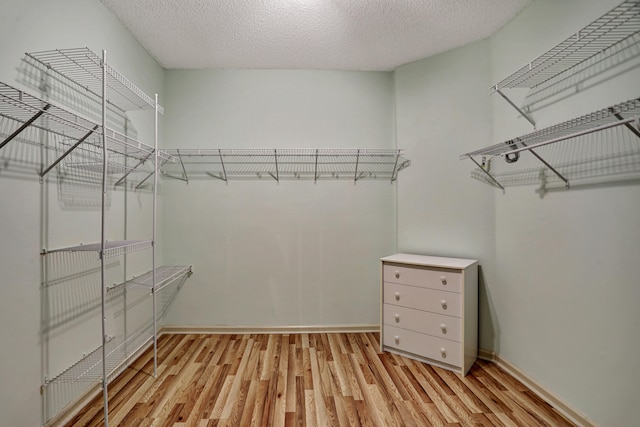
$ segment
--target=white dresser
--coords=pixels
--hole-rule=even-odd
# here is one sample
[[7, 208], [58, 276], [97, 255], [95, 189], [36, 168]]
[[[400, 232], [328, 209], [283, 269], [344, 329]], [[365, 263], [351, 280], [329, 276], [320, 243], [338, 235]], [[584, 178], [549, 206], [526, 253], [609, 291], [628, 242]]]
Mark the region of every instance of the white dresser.
[[466, 375], [477, 357], [477, 332], [478, 310], [477, 294], [478, 272], [476, 260], [426, 256], [407, 254], [395, 254], [381, 259], [381, 350], [393, 352]]

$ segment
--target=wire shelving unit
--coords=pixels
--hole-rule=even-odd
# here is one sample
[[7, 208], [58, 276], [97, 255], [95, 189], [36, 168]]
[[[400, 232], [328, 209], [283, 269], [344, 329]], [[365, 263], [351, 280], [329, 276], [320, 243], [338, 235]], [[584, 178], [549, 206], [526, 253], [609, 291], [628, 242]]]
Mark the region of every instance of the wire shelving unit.
[[[101, 238], [99, 242], [54, 249], [42, 249], [42, 256], [57, 253], [95, 252], [100, 262], [101, 345], [51, 379], [45, 378], [43, 387], [87, 381], [101, 381], [104, 404], [104, 425], [109, 426], [108, 383], [153, 343], [154, 365], [154, 376], [157, 368], [157, 325], [156, 292], [179, 279], [191, 274], [191, 266], [156, 267], [156, 221], [158, 176], [161, 165], [176, 162], [168, 152], [158, 150], [158, 114], [164, 112], [157, 99], [150, 97], [107, 63], [106, 51], [100, 57], [86, 48], [27, 53], [27, 61], [45, 73], [68, 81], [75, 90], [100, 104], [101, 120], [89, 118], [68, 108], [0, 82], [0, 150], [10, 144], [18, 143], [37, 148], [43, 166], [39, 169], [40, 183], [53, 168], [59, 171], [58, 179], [63, 179], [65, 171], [83, 170], [100, 184], [101, 200]], [[152, 321], [139, 332], [131, 333], [113, 337], [107, 334], [106, 315], [107, 290], [106, 259], [151, 249], [151, 271], [123, 283], [125, 289], [135, 285], [150, 288], [153, 306]], [[150, 240], [107, 240], [105, 221], [108, 184], [117, 179], [115, 185], [134, 182], [138, 188], [153, 176], [153, 204], [152, 235]], [[123, 113], [136, 110], [154, 111], [154, 145], [146, 145], [127, 135], [109, 128], [107, 115], [115, 110]]]
[[159, 291], [179, 278], [192, 274], [192, 266], [164, 266], [156, 268], [155, 273], [155, 282], [154, 279], [154, 272], [150, 271], [142, 275], [135, 277], [124, 283], [125, 286], [130, 287], [141, 287], [150, 289], [156, 292]]
[[99, 254], [102, 250], [102, 257], [107, 258], [123, 255], [142, 250], [152, 248], [153, 240], [122, 240], [120, 241], [105, 241], [103, 250], [102, 243], [83, 244], [74, 246], [47, 250], [43, 250], [42, 254], [45, 255], [50, 253], [63, 252], [96, 252]]
[[[107, 368], [107, 382], [110, 382], [118, 376], [126, 368], [129, 363], [140, 355], [148, 346], [153, 339], [152, 331], [148, 330], [143, 333], [125, 338], [118, 336], [111, 336], [106, 339], [105, 349], [107, 356], [106, 362]], [[102, 379], [102, 346], [99, 346], [66, 369], [51, 379], [45, 379], [44, 387], [49, 387], [53, 385], [65, 383], [88, 382], [95, 382]]]
[[387, 179], [394, 183], [399, 172], [410, 165], [410, 161], [403, 157], [402, 150], [396, 149], [170, 149], [166, 151], [177, 160], [172, 164], [164, 163], [161, 172], [164, 177], [180, 179], [186, 181], [193, 179], [211, 178], [226, 181], [233, 179], [272, 179], [278, 182], [283, 179], [323, 180], [330, 179], [345, 179], [355, 181], [366, 179]]
[[[505, 190], [504, 186], [523, 184], [522, 175], [544, 175], [563, 182], [568, 189], [571, 180], [595, 176], [599, 171], [603, 174], [612, 174], [612, 167], [616, 167], [618, 173], [627, 174], [635, 170], [640, 171], [638, 161], [640, 154], [640, 97], [632, 100], [622, 103], [570, 120], [488, 147], [461, 155], [460, 160], [470, 159], [479, 167], [472, 172], [472, 177]], [[582, 138], [592, 133], [601, 132], [617, 127], [624, 127], [629, 136], [638, 140], [626, 145], [623, 149], [584, 150], [579, 146], [595, 142]], [[568, 158], [562, 158], [563, 150], [552, 151], [553, 165], [542, 158], [538, 150], [567, 140], [575, 140], [577, 149], [567, 154]], [[502, 168], [497, 168], [496, 162], [500, 159], [504, 160], [501, 164]], [[525, 155], [535, 162], [526, 162]], [[576, 160], [575, 153], [581, 154]]]
[[[590, 178], [607, 175], [634, 176], [640, 174], [640, 97], [618, 104], [481, 149], [463, 154], [460, 159], [471, 159], [477, 167], [470, 175], [476, 179], [504, 190], [505, 186], [554, 181], [562, 182], [568, 189], [572, 180]], [[595, 59], [609, 60], [621, 50], [640, 47], [640, 0], [626, 0], [550, 50], [491, 87], [490, 93], [498, 93], [535, 127], [536, 123], [530, 115], [518, 106], [501, 91], [505, 88], [526, 88], [539, 91], [570, 73]], [[623, 129], [615, 141], [603, 142], [587, 136], [600, 132], [609, 132], [618, 127]]]
[[[49, 69], [79, 84], [98, 98], [102, 97], [102, 87], [104, 81], [108, 90], [107, 103], [115, 106], [124, 111], [139, 110], [153, 110], [157, 107], [154, 99], [149, 96], [88, 48], [80, 48], [60, 49], [27, 53], [28, 57], [40, 63]], [[164, 114], [164, 109], [158, 104], [158, 112]], [[105, 75], [103, 79], [103, 70]]]
[[490, 87], [490, 93], [494, 93], [504, 88], [533, 88], [610, 48], [639, 32], [640, 20], [640, 0], [626, 0], [619, 5], [539, 57], [524, 66], [514, 73]]
[[[61, 163], [71, 167], [100, 169], [102, 164], [103, 143], [107, 145], [110, 155], [110, 172], [119, 173], [124, 177], [130, 174], [148, 160], [153, 160], [154, 148], [121, 133], [104, 127], [100, 124], [52, 103], [0, 82], [0, 117], [11, 124], [12, 132], [0, 137], [0, 149], [15, 140], [41, 146], [54, 155], [52, 161], [39, 172], [40, 179]], [[49, 133], [51, 138], [25, 138], [27, 128], [33, 128]], [[161, 163], [176, 161], [167, 152], [158, 152], [158, 158]], [[127, 159], [133, 159], [130, 165]]]

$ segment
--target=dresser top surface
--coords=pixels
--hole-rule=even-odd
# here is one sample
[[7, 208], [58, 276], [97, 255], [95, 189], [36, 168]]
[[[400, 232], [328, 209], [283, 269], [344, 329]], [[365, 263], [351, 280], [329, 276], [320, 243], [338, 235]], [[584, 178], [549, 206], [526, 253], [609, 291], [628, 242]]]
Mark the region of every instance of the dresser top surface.
[[392, 263], [437, 267], [456, 269], [464, 269], [478, 262], [476, 260], [470, 259], [452, 258], [420, 255], [399, 253], [393, 255], [381, 258], [381, 262]]

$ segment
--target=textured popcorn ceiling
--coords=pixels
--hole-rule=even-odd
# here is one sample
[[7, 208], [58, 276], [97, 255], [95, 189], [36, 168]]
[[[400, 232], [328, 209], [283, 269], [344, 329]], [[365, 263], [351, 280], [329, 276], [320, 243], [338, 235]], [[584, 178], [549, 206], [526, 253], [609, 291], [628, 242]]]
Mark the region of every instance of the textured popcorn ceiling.
[[101, 0], [124, 24], [147, 50], [166, 68], [269, 68], [359, 70], [392, 70], [400, 65], [476, 41], [490, 36], [524, 8], [532, 0]]

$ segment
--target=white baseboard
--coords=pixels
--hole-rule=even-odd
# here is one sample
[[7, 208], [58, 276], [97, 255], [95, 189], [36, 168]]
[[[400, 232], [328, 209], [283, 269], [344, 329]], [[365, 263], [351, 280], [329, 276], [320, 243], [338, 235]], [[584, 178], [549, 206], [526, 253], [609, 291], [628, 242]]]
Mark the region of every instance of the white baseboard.
[[518, 367], [493, 351], [482, 349], [478, 349], [478, 358], [492, 362], [528, 387], [535, 394], [550, 405], [565, 417], [579, 426], [590, 427], [597, 425], [585, 415], [573, 408], [561, 399], [539, 384]]
[[284, 326], [209, 326], [205, 327], [199, 326], [184, 326], [170, 325], [162, 326], [159, 331], [159, 335], [168, 334], [288, 334], [311, 333], [351, 333], [374, 332], [379, 332], [381, 327], [377, 324], [362, 324], [360, 325], [334, 325]]

